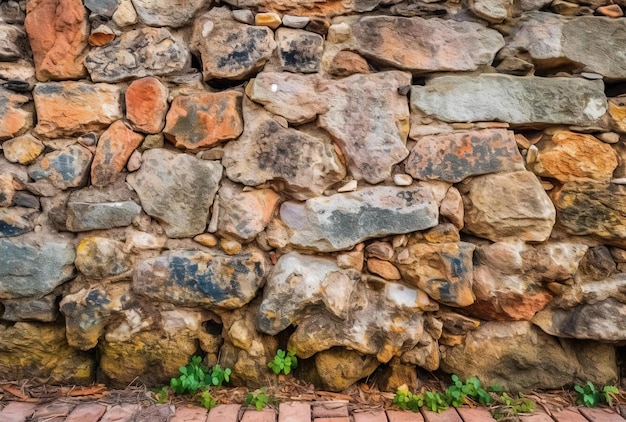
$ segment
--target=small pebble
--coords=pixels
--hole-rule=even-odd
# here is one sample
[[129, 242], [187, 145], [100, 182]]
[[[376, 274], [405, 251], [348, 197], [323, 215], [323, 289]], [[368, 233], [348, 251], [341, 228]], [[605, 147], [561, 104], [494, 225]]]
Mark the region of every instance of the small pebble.
[[247, 24], [252, 25], [256, 22], [255, 21], [254, 15], [252, 11], [247, 9], [237, 9], [232, 11], [232, 15], [235, 20], [239, 22]]
[[413, 179], [410, 175], [406, 174], [395, 174], [393, 177], [394, 184], [398, 186], [409, 186], [413, 183]]
[[581, 75], [584, 78], [590, 80], [599, 80], [603, 79], [603, 76], [599, 74], [595, 73], [587, 72], [582, 72]]
[[298, 29], [302, 29], [310, 22], [310, 18], [306, 17], [289, 15], [284, 15], [282, 20], [282, 24], [287, 27]]
[[618, 4], [611, 4], [609, 5], [601, 6], [596, 9], [597, 12], [605, 16], [613, 18], [618, 18], [624, 16], [623, 10], [621, 8]]
[[351, 28], [347, 23], [343, 22], [342, 23], [336, 24], [331, 25], [328, 30], [327, 40], [332, 43], [340, 43], [346, 41], [350, 38], [351, 34]]
[[137, 150], [135, 150], [130, 156], [126, 166], [128, 171], [131, 172], [137, 171], [141, 166], [142, 160], [142, 154]]
[[608, 144], [614, 144], [619, 142], [620, 140], [620, 135], [616, 133], [612, 132], [605, 132], [598, 135], [597, 134], [597, 138]]
[[535, 145], [531, 145], [528, 149], [527, 151], [526, 160], [527, 164], [531, 164], [536, 162], [538, 158], [538, 149]]
[[194, 237], [193, 240], [202, 245], [208, 247], [213, 247], [217, 245], [218, 244], [218, 240], [216, 236], [212, 234], [207, 233], [203, 233]]
[[226, 239], [224, 239], [224, 238], [220, 240], [220, 245], [222, 249], [226, 254], [231, 255], [236, 255], [240, 253], [241, 253], [242, 247], [241, 243], [238, 242], [234, 240]]
[[272, 29], [278, 28], [281, 24], [281, 20], [280, 16], [276, 13], [270, 12], [264, 12], [262, 13], [257, 13], [255, 17], [255, 25], [260, 26], [266, 26]]
[[344, 185], [345, 186], [340, 187], [337, 191], [341, 193], [344, 192], [349, 192], [356, 191], [357, 189], [357, 182], [356, 180], [352, 180]]

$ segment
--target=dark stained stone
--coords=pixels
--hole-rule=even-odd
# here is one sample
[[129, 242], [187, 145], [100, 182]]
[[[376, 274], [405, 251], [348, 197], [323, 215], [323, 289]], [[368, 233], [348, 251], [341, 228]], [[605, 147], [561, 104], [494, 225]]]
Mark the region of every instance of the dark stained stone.
[[0, 237], [8, 237], [17, 236], [33, 230], [34, 228], [33, 219], [38, 213], [37, 211], [30, 208], [12, 207], [8, 208], [0, 207]]
[[75, 144], [60, 150], [52, 152], [43, 156], [44, 157], [28, 168], [28, 172], [30, 177], [35, 180], [46, 179], [51, 182], [54, 186], [64, 190], [70, 188], [84, 186], [87, 182], [93, 156], [88, 149], [78, 144]]
[[427, 180], [441, 180], [456, 183], [470, 176], [492, 173], [525, 170], [524, 164], [512, 132], [502, 129], [492, 129], [490, 130], [476, 130], [420, 137], [405, 163], [405, 171], [416, 179]]
[[102, 16], [111, 17], [115, 11], [118, 5], [119, 0], [84, 0], [83, 4], [89, 10], [94, 13]]
[[187, 251], [169, 251], [160, 256], [143, 261], [135, 267], [132, 288], [135, 293], [157, 300], [168, 302], [183, 306], [198, 306], [231, 309], [240, 308], [254, 298], [259, 288], [263, 285], [268, 266], [265, 256], [261, 251], [255, 250], [232, 256], [214, 254], [200, 251], [189, 250]]
[[51, 294], [41, 298], [31, 299], [25, 299], [3, 300], [1, 305], [4, 305], [4, 313], [0, 314], [3, 320], [12, 321], [33, 321], [52, 322], [57, 319], [59, 312], [56, 294]]
[[67, 206], [67, 218], [66, 225], [68, 230], [77, 232], [129, 226], [132, 222], [134, 218], [138, 216], [141, 211], [141, 207], [135, 201], [107, 202], [100, 203], [80, 202], [74, 202], [70, 201]]
[[280, 63], [284, 71], [306, 73], [318, 72], [323, 51], [323, 37], [312, 32], [297, 29], [279, 28], [276, 33]]

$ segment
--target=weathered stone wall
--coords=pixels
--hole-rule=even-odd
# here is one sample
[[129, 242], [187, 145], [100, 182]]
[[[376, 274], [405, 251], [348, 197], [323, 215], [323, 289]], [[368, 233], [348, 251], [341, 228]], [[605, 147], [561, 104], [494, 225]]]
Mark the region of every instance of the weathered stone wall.
[[87, 383], [97, 378], [121, 386], [137, 378], [148, 384], [165, 383], [195, 353], [233, 369], [233, 382], [256, 387], [272, 381], [267, 365], [278, 347], [294, 349], [303, 362], [296, 376], [337, 391], [380, 368], [383, 388], [415, 380], [415, 367], [473, 376], [514, 389], [553, 388], [584, 380], [605, 384], [617, 382], [616, 348], [626, 341], [626, 96], [626, 19], [622, 17], [623, 0], [439, 0], [347, 0], [343, 1], [227, 0], [216, 6], [209, 0], [8, 0], [0, 5], [0, 378], [59, 383]]

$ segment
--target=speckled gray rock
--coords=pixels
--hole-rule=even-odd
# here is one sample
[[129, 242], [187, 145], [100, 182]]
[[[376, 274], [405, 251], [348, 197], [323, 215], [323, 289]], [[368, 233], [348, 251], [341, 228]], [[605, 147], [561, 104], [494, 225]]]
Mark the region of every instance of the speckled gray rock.
[[425, 19], [418, 17], [411, 18], [388, 16], [366, 16], [352, 25], [352, 33], [356, 41], [356, 51], [366, 58], [383, 65], [416, 73], [438, 71], [468, 71], [477, 69], [481, 65], [491, 64], [496, 54], [504, 45], [504, 39], [500, 33], [475, 22], [458, 22], [451, 19]]
[[132, 223], [133, 219], [141, 213], [141, 208], [135, 201], [106, 202], [80, 202], [70, 201], [67, 206], [67, 218], [66, 225], [68, 230], [78, 232], [128, 226]]
[[344, 178], [346, 171], [335, 151], [328, 136], [321, 132], [307, 132], [290, 128], [284, 128], [263, 109], [245, 98], [243, 109], [245, 124], [244, 132], [238, 140], [228, 143], [224, 148], [224, 155], [222, 162], [229, 179], [250, 186], [257, 186], [269, 181], [277, 181], [284, 185], [284, 191], [295, 199], [302, 200], [321, 195], [328, 187]]
[[232, 256], [209, 253], [196, 250], [166, 252], [160, 256], [143, 261], [135, 267], [132, 286], [134, 292], [152, 299], [168, 302], [183, 306], [199, 306], [210, 308], [237, 309], [251, 301], [256, 295], [259, 288], [263, 285], [269, 262], [260, 250], [251, 250]]
[[0, 239], [0, 299], [14, 299], [28, 297], [42, 297], [51, 292], [54, 288], [73, 277], [75, 272], [74, 265], [75, 253], [73, 244], [64, 238], [58, 237], [42, 236], [38, 245], [31, 242]]
[[436, 226], [438, 222], [438, 205], [430, 188], [413, 186], [404, 188], [400, 187], [381, 186], [364, 188], [353, 192], [341, 193], [326, 197], [310, 199], [303, 203], [291, 201], [283, 203], [280, 210], [280, 218], [293, 231], [289, 242], [295, 247], [326, 252], [349, 249], [358, 243], [366, 239], [394, 234], [399, 234], [422, 230]]
[[139, 77], [169, 75], [182, 72], [189, 68], [191, 60], [190, 52], [185, 44], [180, 40], [176, 38], [165, 28], [144, 28], [126, 32], [114, 41], [102, 47], [92, 49], [85, 58], [85, 66], [94, 82], [117, 82]]
[[115, 10], [118, 6], [119, 0], [84, 0], [83, 2], [84, 6], [92, 12], [99, 15], [103, 16], [110, 17], [114, 14]]
[[140, 169], [126, 178], [128, 182], [140, 197], [142, 208], [149, 215], [160, 221], [164, 227], [167, 235], [174, 238], [189, 237], [202, 233], [206, 226], [209, 215], [209, 211], [218, 188], [218, 184], [224, 168], [217, 162], [202, 160], [186, 154], [180, 154], [159, 148], [155, 148], [144, 152], [142, 159], [143, 163]]
[[321, 35], [311, 32], [302, 30], [285, 28], [279, 28], [276, 32], [276, 39], [278, 46], [278, 52], [281, 65], [284, 71], [306, 73], [318, 72], [323, 51], [323, 39]]
[[33, 230], [34, 228], [33, 220], [39, 212], [30, 208], [15, 207], [5, 208], [0, 206], [0, 237], [8, 237], [17, 236]]
[[77, 247], [75, 264], [78, 270], [89, 279], [103, 279], [107, 277], [119, 275], [127, 271], [131, 268], [131, 256], [124, 252], [124, 243], [119, 241], [103, 237], [95, 236], [83, 238]]
[[[574, 70], [580, 70], [597, 73], [611, 80], [626, 80], [626, 56], [614, 52], [620, 51], [626, 40], [626, 24], [624, 20], [598, 16], [587, 16], [568, 18], [554, 13], [540, 12], [530, 12], [523, 17], [514, 29], [507, 47], [522, 50], [529, 53], [536, 67], [543, 69], [561, 68], [568, 66]], [[595, 36], [587, 36], [591, 32]]]
[[45, 179], [51, 182], [55, 186], [63, 190], [74, 187], [80, 187], [86, 185], [89, 175], [93, 155], [90, 150], [78, 144], [74, 144], [61, 150], [55, 151], [45, 155], [33, 165], [29, 166], [28, 171], [30, 177], [35, 180]]
[[202, 6], [211, 4], [213, 0], [196, 0], [178, 1], [173, 3], [169, 0], [131, 0], [140, 20], [147, 25], [158, 27], [162, 26], [173, 27], [178, 27], [186, 25], [192, 19], [194, 15]]
[[450, 122], [503, 121], [515, 124], [562, 124], [591, 125], [607, 111], [607, 105], [603, 83], [599, 81], [591, 81], [578, 78], [560, 78], [520, 77], [498, 74], [484, 74], [479, 76], [444, 76], [431, 79], [423, 86], [412, 86], [411, 101], [412, 111], [421, 112], [441, 120]]

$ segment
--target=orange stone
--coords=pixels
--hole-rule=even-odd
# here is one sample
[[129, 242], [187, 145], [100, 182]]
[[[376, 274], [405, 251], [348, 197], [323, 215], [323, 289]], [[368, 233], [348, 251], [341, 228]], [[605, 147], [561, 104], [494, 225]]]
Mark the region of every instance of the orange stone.
[[217, 93], [204, 93], [178, 96], [174, 100], [167, 115], [164, 132], [167, 139], [173, 143], [177, 148], [194, 149], [215, 145], [220, 142], [237, 138], [243, 132], [243, 120], [241, 114], [242, 93], [234, 91], [228, 91]]
[[134, 129], [143, 133], [154, 134], [158, 133], [163, 129], [168, 106], [167, 100], [168, 92], [167, 88], [155, 77], [147, 77], [132, 82], [127, 89], [125, 97], [127, 118], [132, 124]]
[[329, 71], [332, 74], [338, 76], [348, 76], [357, 73], [369, 73], [369, 64], [363, 57], [356, 53], [347, 50], [343, 50], [336, 54], [331, 63]]
[[367, 267], [369, 271], [373, 273], [378, 275], [387, 280], [398, 280], [401, 278], [399, 270], [390, 262], [375, 258], [369, 258], [367, 261]]
[[596, 9], [597, 12], [605, 16], [613, 18], [616, 18], [624, 16], [624, 14], [620, 6], [616, 4], [611, 4], [609, 5], [601, 6]]
[[106, 186], [112, 183], [118, 178], [132, 153], [139, 146], [143, 140], [143, 136], [130, 130], [120, 119], [111, 125], [101, 136], [99, 140], [93, 162], [91, 168], [91, 181], [92, 185], [101, 187]]
[[25, 21], [25, 27], [33, 54], [37, 79], [41, 81], [69, 79], [79, 79], [88, 75], [83, 63], [84, 52], [87, 46], [89, 31], [88, 17], [87, 12], [80, 0], [29, 0], [27, 4], [27, 15]]

